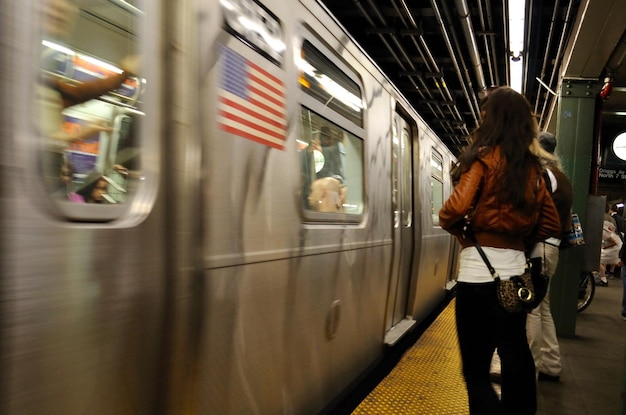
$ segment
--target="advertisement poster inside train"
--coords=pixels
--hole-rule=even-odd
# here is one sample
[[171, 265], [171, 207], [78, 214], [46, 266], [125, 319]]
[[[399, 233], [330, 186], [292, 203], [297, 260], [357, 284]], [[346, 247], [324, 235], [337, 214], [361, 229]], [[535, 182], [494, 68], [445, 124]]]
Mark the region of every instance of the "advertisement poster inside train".
[[[68, 147], [66, 153], [68, 160], [72, 163], [77, 174], [85, 174], [94, 169], [99, 152], [100, 144], [100, 133], [98, 132], [83, 139], [72, 142]], [[86, 126], [86, 121], [65, 115], [63, 125], [64, 131], [76, 133], [80, 132]]]

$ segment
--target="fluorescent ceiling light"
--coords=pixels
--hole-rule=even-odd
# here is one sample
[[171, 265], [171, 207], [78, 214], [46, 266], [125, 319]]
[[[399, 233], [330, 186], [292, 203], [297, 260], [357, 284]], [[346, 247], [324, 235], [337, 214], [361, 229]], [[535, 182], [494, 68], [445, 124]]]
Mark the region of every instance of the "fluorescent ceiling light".
[[508, 0], [509, 24], [509, 48], [510, 60], [509, 64], [510, 72], [510, 86], [518, 92], [522, 93], [523, 68], [524, 34], [525, 13], [525, 0]]
[[511, 88], [520, 93], [522, 93], [523, 68], [523, 59], [519, 57], [519, 60], [511, 60], [509, 70], [510, 68], [510, 83]]

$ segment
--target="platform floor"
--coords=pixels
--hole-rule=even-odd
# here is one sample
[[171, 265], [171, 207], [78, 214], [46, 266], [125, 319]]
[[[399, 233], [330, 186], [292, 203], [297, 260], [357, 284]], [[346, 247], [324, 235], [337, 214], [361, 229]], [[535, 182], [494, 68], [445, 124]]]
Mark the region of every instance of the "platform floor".
[[[626, 323], [620, 315], [622, 290], [621, 280], [609, 280], [609, 287], [597, 287], [592, 304], [584, 311], [577, 315], [576, 336], [572, 338], [560, 338], [563, 369], [560, 382], [538, 381], [538, 415], [626, 415], [624, 407], [626, 334]], [[460, 358], [455, 328], [454, 310], [455, 304], [454, 298], [419, 338], [405, 353], [393, 369], [360, 403], [353, 411], [352, 415], [458, 415], [469, 414], [466, 391], [460, 368]]]

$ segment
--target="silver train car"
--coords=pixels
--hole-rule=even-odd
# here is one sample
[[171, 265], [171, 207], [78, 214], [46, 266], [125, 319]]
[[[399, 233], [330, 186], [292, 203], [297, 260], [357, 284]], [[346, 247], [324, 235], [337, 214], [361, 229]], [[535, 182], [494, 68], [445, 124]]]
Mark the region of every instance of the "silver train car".
[[[319, 414], [374, 366], [390, 346], [441, 304], [453, 282], [457, 245], [437, 224], [437, 211], [452, 189], [447, 173], [455, 158], [324, 6], [314, 0], [23, 0], [3, 3], [1, 14], [0, 233], [0, 413], [10, 415], [45, 415]], [[113, 79], [104, 91], [86, 88]]]

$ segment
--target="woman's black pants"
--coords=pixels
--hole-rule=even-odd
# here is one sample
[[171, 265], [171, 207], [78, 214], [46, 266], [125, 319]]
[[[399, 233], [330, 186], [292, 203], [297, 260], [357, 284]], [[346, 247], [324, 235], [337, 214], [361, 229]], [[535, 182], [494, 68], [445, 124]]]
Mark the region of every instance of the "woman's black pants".
[[[530, 415], [536, 413], [536, 382], [534, 362], [528, 344], [526, 334], [526, 313], [508, 313], [498, 303], [495, 282], [478, 284], [458, 282], [456, 289], [456, 323], [462, 361], [462, 368], [469, 399], [470, 415]], [[492, 386], [489, 372], [492, 355], [497, 348], [501, 363], [501, 400], [497, 395]]]

